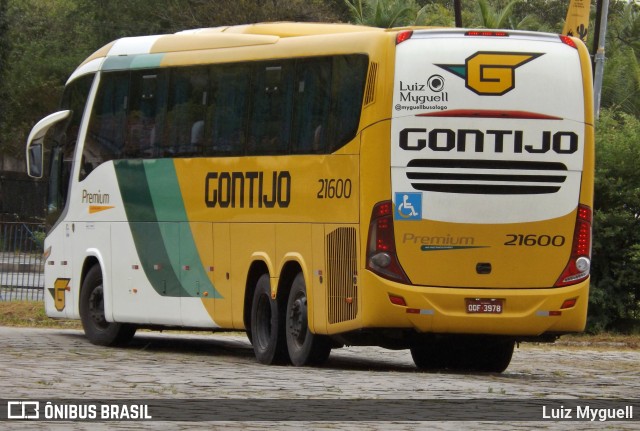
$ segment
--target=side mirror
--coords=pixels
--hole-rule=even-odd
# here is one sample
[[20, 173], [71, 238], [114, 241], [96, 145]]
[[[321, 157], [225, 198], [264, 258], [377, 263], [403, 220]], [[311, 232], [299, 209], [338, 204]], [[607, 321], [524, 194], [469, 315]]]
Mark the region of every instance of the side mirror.
[[42, 178], [43, 174], [43, 144], [44, 138], [48, 130], [57, 123], [66, 119], [70, 116], [71, 112], [69, 109], [51, 114], [38, 122], [32, 129], [29, 135], [27, 142], [26, 158], [27, 162], [27, 171], [29, 176], [35, 178]]
[[42, 143], [36, 143], [28, 147], [27, 161], [28, 175], [33, 178], [42, 178], [43, 174], [43, 147]]

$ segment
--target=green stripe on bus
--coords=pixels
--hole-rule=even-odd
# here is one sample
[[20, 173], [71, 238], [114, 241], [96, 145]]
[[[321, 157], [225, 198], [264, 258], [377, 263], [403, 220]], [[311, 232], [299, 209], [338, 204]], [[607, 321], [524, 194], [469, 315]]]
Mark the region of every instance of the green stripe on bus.
[[176, 273], [180, 274], [182, 287], [192, 296], [201, 296], [205, 291], [209, 297], [218, 298], [222, 297], [212, 284], [207, 273], [204, 268], [191, 230], [178, 181], [174, 163], [171, 159], [148, 160], [144, 162], [148, 185], [158, 221], [166, 222], [179, 222], [178, 239], [162, 230], [166, 249], [171, 250], [167, 253], [171, 258], [171, 263]]
[[217, 298], [221, 297], [210, 281], [201, 261], [187, 219], [172, 160], [117, 160], [114, 164], [121, 194], [137, 252], [146, 275], [155, 290], [163, 296], [196, 297], [206, 292], [209, 297]]

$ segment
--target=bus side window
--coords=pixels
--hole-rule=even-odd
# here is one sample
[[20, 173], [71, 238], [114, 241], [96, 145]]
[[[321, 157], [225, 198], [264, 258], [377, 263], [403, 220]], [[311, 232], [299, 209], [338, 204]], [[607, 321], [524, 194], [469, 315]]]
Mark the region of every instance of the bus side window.
[[210, 138], [206, 140], [205, 155], [240, 155], [244, 153], [249, 95], [249, 89], [251, 66], [244, 64], [226, 65], [214, 66], [211, 71], [211, 126]]
[[171, 78], [171, 91], [167, 113], [167, 135], [164, 141], [162, 155], [166, 157], [177, 156], [193, 156], [202, 155], [205, 136], [205, 124], [206, 112], [209, 94], [209, 70], [203, 66], [196, 68], [177, 68], [172, 71]]
[[78, 142], [78, 136], [88, 97], [95, 75], [91, 74], [79, 78], [70, 83], [65, 89], [62, 100], [61, 109], [71, 110], [71, 115], [67, 120], [56, 125], [51, 135], [52, 143], [48, 161], [49, 171], [49, 187], [47, 201], [47, 222], [52, 225], [62, 212], [66, 203], [73, 165], [73, 160]]
[[125, 143], [124, 156], [128, 158], [152, 158], [158, 156], [158, 148], [162, 147], [163, 130], [166, 104], [166, 71], [149, 70], [132, 71], [131, 78], [131, 86], [129, 108]]
[[252, 93], [253, 94], [247, 155], [286, 154], [289, 150], [289, 142], [291, 131], [291, 119], [293, 88], [293, 81], [292, 77], [293, 61], [274, 64], [259, 63], [256, 67]]
[[323, 153], [325, 149], [325, 142], [327, 134], [327, 124], [331, 99], [331, 58], [321, 58], [320, 59], [300, 60], [296, 66], [296, 75], [294, 93], [292, 152], [298, 154]]
[[124, 135], [129, 87], [129, 72], [113, 72], [111, 73], [103, 73], [91, 114], [89, 126], [83, 152], [80, 176], [81, 181], [94, 169], [104, 162], [123, 157]]
[[329, 152], [337, 150], [355, 137], [359, 124], [365, 84], [367, 76], [368, 60], [367, 55], [346, 55], [333, 57], [332, 86], [332, 106], [330, 112], [330, 125], [332, 137]]

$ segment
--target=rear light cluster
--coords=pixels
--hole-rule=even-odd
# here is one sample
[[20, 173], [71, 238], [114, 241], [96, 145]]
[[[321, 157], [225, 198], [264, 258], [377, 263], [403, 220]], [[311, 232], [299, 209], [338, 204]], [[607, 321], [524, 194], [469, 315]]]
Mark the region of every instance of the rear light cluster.
[[405, 30], [398, 32], [396, 35], [396, 45], [397, 45], [411, 38], [413, 34], [413, 30]]
[[574, 235], [570, 260], [562, 274], [554, 286], [558, 287], [571, 285], [587, 278], [590, 272], [591, 256], [591, 237], [592, 231], [591, 227], [592, 219], [592, 209], [581, 204], [578, 209], [575, 232]]
[[483, 30], [483, 31], [474, 30], [472, 31], [467, 31], [464, 36], [472, 36], [493, 37], [507, 37], [510, 35], [506, 32], [502, 31], [487, 31]]
[[564, 35], [560, 35], [559, 37], [562, 42], [567, 45], [573, 48], [576, 48], [577, 50], [577, 46], [574, 40], [569, 36]]
[[369, 231], [367, 254], [367, 268], [381, 277], [394, 281], [406, 283], [410, 283], [399, 263], [396, 252], [393, 219], [393, 203], [390, 201], [384, 201], [375, 205], [372, 213]]

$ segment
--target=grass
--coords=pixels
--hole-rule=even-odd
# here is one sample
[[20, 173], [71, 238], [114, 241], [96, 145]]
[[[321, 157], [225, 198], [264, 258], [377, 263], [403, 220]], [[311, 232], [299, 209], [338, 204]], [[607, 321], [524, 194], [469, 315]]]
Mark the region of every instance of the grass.
[[[48, 328], [81, 329], [81, 324], [79, 320], [66, 320], [52, 319], [46, 316], [43, 301], [10, 301], [8, 302], [0, 302], [0, 326]], [[636, 350], [640, 349], [640, 334], [627, 335], [607, 333], [592, 335], [587, 334], [565, 335], [558, 340], [555, 344], [576, 348], [582, 348], [629, 349]]]
[[57, 328], [80, 329], [81, 325], [79, 320], [55, 320], [46, 316], [44, 309], [44, 303], [40, 301], [10, 301], [6, 302], [0, 302], [0, 326], [28, 327], [45, 328]]

